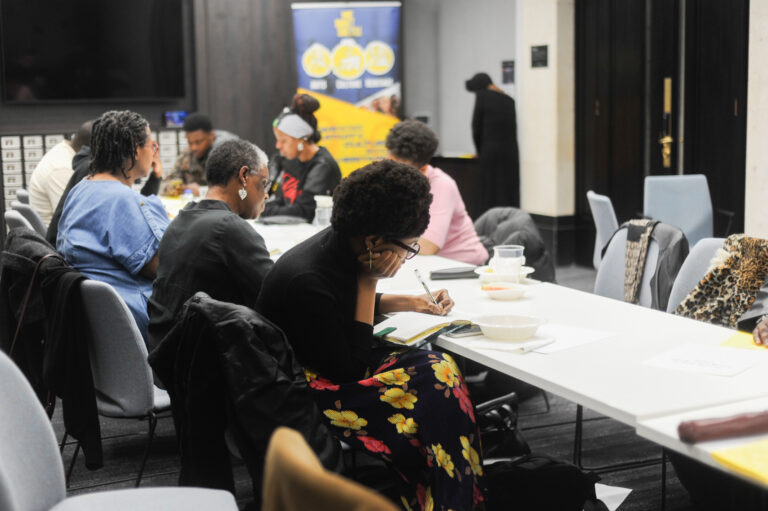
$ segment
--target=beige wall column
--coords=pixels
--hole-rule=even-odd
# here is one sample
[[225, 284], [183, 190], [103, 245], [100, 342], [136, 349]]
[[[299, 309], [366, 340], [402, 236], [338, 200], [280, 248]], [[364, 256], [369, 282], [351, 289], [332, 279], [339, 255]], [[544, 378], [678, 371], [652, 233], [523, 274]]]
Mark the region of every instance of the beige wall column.
[[[575, 214], [574, 109], [575, 79], [574, 0], [517, 1], [517, 36], [516, 97], [518, 121], [518, 142], [520, 147], [521, 191], [522, 208], [531, 213], [552, 217], [569, 216]], [[548, 67], [531, 68], [531, 46], [548, 46]]]
[[768, 239], [768, 115], [768, 69], [765, 65], [768, 54], [768, 2], [751, 1], [750, 6], [749, 29], [748, 95], [745, 200], [745, 233]]

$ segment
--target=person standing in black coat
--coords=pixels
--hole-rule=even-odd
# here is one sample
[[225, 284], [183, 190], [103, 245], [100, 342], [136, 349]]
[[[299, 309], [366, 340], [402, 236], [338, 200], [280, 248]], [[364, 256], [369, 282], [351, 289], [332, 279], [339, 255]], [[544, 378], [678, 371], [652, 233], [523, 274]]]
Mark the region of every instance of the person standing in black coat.
[[478, 73], [465, 83], [467, 90], [476, 94], [476, 98], [472, 122], [473, 139], [479, 160], [479, 173], [472, 216], [476, 218], [490, 207], [507, 206], [519, 207], [519, 158], [517, 136], [515, 101], [494, 84], [486, 73]]

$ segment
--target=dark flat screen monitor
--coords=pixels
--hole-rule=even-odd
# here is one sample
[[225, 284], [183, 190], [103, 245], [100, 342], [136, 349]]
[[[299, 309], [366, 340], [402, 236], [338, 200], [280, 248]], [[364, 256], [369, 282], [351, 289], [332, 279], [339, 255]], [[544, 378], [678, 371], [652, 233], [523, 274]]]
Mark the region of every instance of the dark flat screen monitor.
[[4, 102], [19, 103], [78, 101], [139, 101], [184, 98], [184, 82], [182, 0], [0, 0], [0, 63], [2, 67], [2, 98]]

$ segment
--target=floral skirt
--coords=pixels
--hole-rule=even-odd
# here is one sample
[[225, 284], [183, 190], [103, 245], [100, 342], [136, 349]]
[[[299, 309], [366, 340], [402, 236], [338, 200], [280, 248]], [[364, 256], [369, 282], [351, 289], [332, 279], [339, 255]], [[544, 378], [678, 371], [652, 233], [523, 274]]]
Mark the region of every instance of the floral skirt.
[[315, 398], [333, 433], [354, 449], [366, 450], [382, 458], [402, 478], [400, 503], [406, 510], [470, 510], [483, 508], [485, 483], [483, 475], [480, 440], [472, 403], [462, 375], [450, 355], [430, 351], [410, 350], [392, 353], [384, 359], [371, 377], [355, 382], [336, 384], [305, 370]]

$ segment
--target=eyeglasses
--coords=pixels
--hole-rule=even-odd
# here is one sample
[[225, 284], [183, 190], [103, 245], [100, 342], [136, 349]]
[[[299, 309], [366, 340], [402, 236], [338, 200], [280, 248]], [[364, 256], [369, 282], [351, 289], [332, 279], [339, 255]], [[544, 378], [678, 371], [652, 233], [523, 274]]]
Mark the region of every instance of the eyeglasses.
[[272, 185], [273, 180], [266, 178], [262, 178], [261, 181], [261, 185], [263, 190], [268, 192], [270, 189]]
[[403, 243], [398, 240], [391, 240], [392, 243], [408, 251], [404, 259], [409, 260], [416, 256], [420, 251], [420, 246], [418, 242], [413, 242], [410, 246]]

